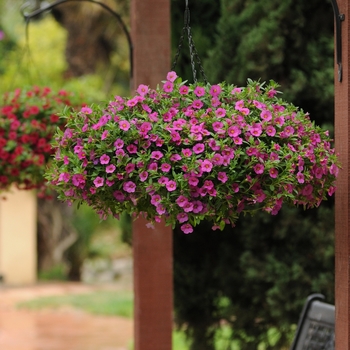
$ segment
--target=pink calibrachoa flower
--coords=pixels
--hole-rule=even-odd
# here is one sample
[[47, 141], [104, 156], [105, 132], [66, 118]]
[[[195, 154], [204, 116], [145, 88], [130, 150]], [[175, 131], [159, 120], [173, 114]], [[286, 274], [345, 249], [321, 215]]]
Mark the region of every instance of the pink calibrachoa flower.
[[169, 93], [173, 91], [174, 85], [172, 82], [168, 81], [164, 83], [163, 88], [164, 91]]
[[188, 148], [186, 148], [182, 150], [182, 153], [184, 157], [190, 157], [192, 155], [192, 151]]
[[275, 168], [271, 168], [269, 171], [270, 177], [273, 178], [277, 178], [278, 174], [278, 172]]
[[113, 194], [114, 197], [117, 201], [122, 202], [125, 200], [125, 196], [122, 192], [118, 190], [119, 191], [114, 191]]
[[180, 213], [177, 215], [177, 219], [179, 223], [183, 223], [187, 221], [188, 221], [188, 216], [187, 214], [183, 212], [184, 213]]
[[212, 85], [209, 92], [210, 94], [211, 95], [215, 97], [221, 94], [222, 89], [221, 88], [219, 85]]
[[200, 100], [194, 100], [192, 104], [192, 107], [195, 109], [201, 109], [203, 106], [203, 102]]
[[137, 89], [138, 90], [136, 90], [139, 95], [144, 96], [147, 94], [149, 90], [148, 86], [141, 84], [140, 84]]
[[198, 143], [193, 147], [193, 151], [195, 154], [199, 154], [202, 153], [205, 149], [205, 145], [202, 143]]
[[194, 89], [194, 94], [198, 97], [204, 96], [205, 94], [205, 88], [198, 86]]
[[103, 164], [108, 164], [110, 161], [110, 157], [107, 155], [105, 154], [101, 156], [100, 159], [100, 163]]
[[226, 183], [228, 179], [228, 177], [226, 173], [224, 172], [219, 172], [218, 175], [218, 180], [222, 182], [222, 183]]
[[136, 184], [132, 181], [128, 181], [123, 184], [123, 190], [126, 192], [130, 193], [134, 193], [136, 189]]
[[179, 91], [181, 95], [185, 95], [188, 94], [189, 90], [190, 89], [186, 86], [184, 85], [180, 87], [179, 90]]
[[98, 176], [98, 177], [95, 178], [93, 182], [95, 186], [96, 187], [98, 187], [96, 188], [100, 187], [104, 185], [104, 178]]
[[167, 73], [167, 77], [166, 77], [168, 81], [173, 82], [176, 80], [177, 76], [176, 72], [172, 71]]
[[176, 199], [176, 202], [178, 206], [183, 208], [188, 202], [188, 200], [185, 196], [181, 195]]
[[193, 228], [191, 224], [187, 223], [188, 224], [184, 224], [180, 227], [183, 233], [184, 232], [186, 234], [192, 233], [193, 232]]
[[147, 171], [144, 171], [140, 173], [139, 178], [140, 176], [140, 181], [143, 182], [147, 180], [148, 176], [149, 175]]
[[171, 180], [167, 182], [166, 185], [166, 189], [170, 192], [174, 191], [175, 189], [176, 191], [176, 182], [173, 180]]
[[204, 172], [211, 172], [212, 168], [213, 168], [213, 164], [208, 160], [204, 160], [201, 165], [201, 170]]
[[130, 127], [130, 123], [129, 122], [125, 120], [121, 120], [120, 122], [119, 120], [119, 125], [120, 129], [125, 130], [123, 131], [128, 131]]
[[163, 163], [161, 166], [161, 170], [164, 172], [169, 172], [171, 169], [171, 165], [167, 163]]
[[106, 173], [113, 173], [115, 171], [116, 167], [114, 164], [109, 164], [106, 168]]
[[118, 148], [123, 148], [124, 144], [124, 141], [122, 139], [118, 139], [113, 143], [115, 144], [113, 144], [115, 148], [120, 149]]
[[221, 118], [225, 117], [226, 113], [226, 110], [223, 108], [219, 108], [215, 111], [215, 115], [220, 118]]
[[82, 107], [81, 112], [85, 114], [91, 114], [93, 112], [91, 108], [87, 107]]
[[254, 166], [254, 170], [256, 174], [262, 174], [264, 171], [264, 165], [260, 163], [259, 163]]
[[303, 184], [305, 181], [304, 174], [303, 174], [300, 172], [298, 172], [296, 176], [297, 180], [300, 184]]
[[272, 137], [276, 134], [276, 130], [272, 125], [268, 125], [265, 130], [265, 131], [267, 135]]
[[163, 153], [159, 151], [153, 151], [151, 154], [151, 159], [155, 159], [158, 160], [162, 158], [163, 157]]

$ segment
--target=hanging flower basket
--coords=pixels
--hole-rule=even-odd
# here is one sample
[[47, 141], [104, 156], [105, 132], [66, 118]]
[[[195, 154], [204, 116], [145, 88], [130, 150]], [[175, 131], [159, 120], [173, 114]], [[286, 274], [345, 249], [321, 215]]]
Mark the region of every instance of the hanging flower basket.
[[36, 86], [26, 91], [19, 89], [9, 93], [5, 93], [0, 102], [0, 192], [7, 191], [13, 184], [21, 189], [39, 189], [39, 195], [44, 194], [46, 187], [46, 182], [44, 175], [46, 166], [51, 157], [53, 150], [50, 144], [57, 127], [63, 129], [65, 124], [66, 120], [59, 117], [57, 113], [65, 107], [73, 104], [72, 99], [74, 95], [62, 90], [57, 93], [52, 92], [48, 87], [40, 88]]
[[127, 212], [134, 215], [143, 214], [150, 222], [159, 221], [163, 217], [168, 224], [180, 224], [184, 233], [191, 233], [194, 226], [204, 219], [213, 222], [213, 228], [222, 228], [227, 224], [234, 224], [241, 213], [253, 213], [261, 210], [275, 215], [284, 203], [303, 206], [307, 208], [316, 207], [335, 190], [334, 182], [338, 173], [339, 165], [328, 132], [316, 126], [310, 120], [308, 114], [277, 97], [277, 83], [263, 84], [249, 80], [247, 86], [241, 88], [223, 83], [217, 85], [191, 84], [187, 85], [171, 71], [159, 89], [153, 91], [143, 84], [138, 87], [136, 96], [132, 98], [117, 97], [104, 106], [93, 105], [75, 113], [64, 113], [68, 119], [65, 131], [58, 131], [54, 142], [57, 152], [49, 170], [47, 176], [62, 200], [87, 202], [103, 217]]

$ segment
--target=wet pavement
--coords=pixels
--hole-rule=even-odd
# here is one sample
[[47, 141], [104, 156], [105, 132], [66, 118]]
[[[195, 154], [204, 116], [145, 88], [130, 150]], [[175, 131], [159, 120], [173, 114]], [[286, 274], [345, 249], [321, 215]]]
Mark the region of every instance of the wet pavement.
[[131, 349], [133, 334], [133, 320], [119, 317], [91, 315], [82, 311], [68, 307], [56, 310], [47, 309], [36, 311], [15, 308], [18, 302], [24, 301], [44, 296], [58, 295], [74, 293], [81, 294], [103, 289], [121, 288], [117, 285], [91, 285], [79, 283], [65, 282], [61, 283], [41, 283], [33, 286], [17, 287], [11, 287], [0, 286], [0, 350], [127, 350]]

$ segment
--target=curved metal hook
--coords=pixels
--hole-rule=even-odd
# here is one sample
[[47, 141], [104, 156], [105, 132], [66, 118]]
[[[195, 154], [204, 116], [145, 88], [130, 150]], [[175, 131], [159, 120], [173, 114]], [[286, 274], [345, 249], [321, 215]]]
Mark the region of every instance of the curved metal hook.
[[336, 0], [331, 0], [332, 5], [334, 14], [335, 22], [336, 47], [336, 59], [338, 66], [338, 81], [341, 82], [342, 80], [342, 39], [341, 22], [345, 20], [345, 16], [344, 14], [340, 14], [337, 2]]
[[130, 78], [134, 77], [133, 76], [133, 46], [130, 34], [127, 28], [120, 15], [105, 4], [101, 2], [94, 0], [58, 0], [53, 3], [45, 7], [35, 10], [29, 14], [25, 14], [24, 11], [25, 6], [21, 7], [22, 14], [26, 21], [26, 33], [28, 33], [28, 25], [31, 19], [61, 4], [72, 1], [77, 1], [79, 2], [84, 1], [94, 3], [99, 5], [116, 17], [118, 21], [121, 26], [123, 31], [126, 36], [128, 42], [129, 50], [130, 72]]

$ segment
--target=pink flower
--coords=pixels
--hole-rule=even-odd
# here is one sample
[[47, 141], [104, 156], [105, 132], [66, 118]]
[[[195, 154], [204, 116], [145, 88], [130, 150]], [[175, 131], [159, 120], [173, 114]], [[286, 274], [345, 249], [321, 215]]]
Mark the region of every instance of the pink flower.
[[151, 198], [151, 204], [155, 206], [158, 206], [161, 200], [161, 199], [160, 195], [152, 195]]
[[260, 117], [265, 121], [270, 121], [272, 118], [272, 113], [268, 110], [264, 110], [260, 113]]
[[103, 164], [108, 164], [110, 160], [110, 157], [107, 155], [105, 154], [101, 156], [100, 159], [100, 163]]
[[203, 209], [203, 204], [202, 202], [197, 200], [198, 201], [194, 201], [193, 204], [193, 212], [197, 214], [198, 213], [200, 213]]
[[140, 94], [138, 95], [144, 96], [146, 95], [149, 89], [148, 86], [141, 84], [140, 84], [137, 89], [136, 91]]
[[135, 169], [135, 164], [131, 163], [130, 163], [126, 165], [125, 170], [127, 174], [128, 172], [128, 174], [134, 171]]
[[251, 126], [250, 126], [249, 130], [252, 135], [257, 137], [261, 135], [262, 131], [262, 128], [261, 124], [257, 123], [255, 123]]
[[237, 137], [241, 132], [240, 128], [238, 126], [234, 125], [234, 126], [229, 127], [228, 131], [227, 129], [228, 135], [232, 138]]
[[102, 133], [101, 138], [101, 140], [103, 140], [107, 138], [108, 134], [108, 130], [106, 130]]
[[122, 139], [118, 139], [113, 143], [115, 144], [113, 144], [115, 148], [120, 149], [118, 148], [123, 148], [124, 144], [124, 141]]
[[169, 93], [173, 91], [174, 84], [172, 82], [168, 81], [166, 82], [165, 82], [163, 86], [163, 90], [166, 92], [170, 92]]
[[151, 154], [151, 159], [155, 159], [158, 160], [162, 158], [163, 157], [163, 153], [159, 151], [153, 151]]
[[161, 170], [164, 172], [169, 172], [171, 168], [171, 165], [167, 163], [163, 163], [161, 166]]
[[125, 120], [121, 120], [120, 122], [119, 120], [119, 125], [120, 129], [124, 130], [125, 131], [129, 130], [130, 126], [130, 123], [129, 122]]
[[183, 224], [181, 227], [181, 230], [186, 234], [192, 233], [193, 232], [193, 228], [188, 222], [187, 224]]
[[191, 176], [190, 178], [189, 176], [188, 182], [190, 186], [197, 186], [199, 182], [199, 179], [197, 177]]
[[144, 171], [140, 173], [139, 178], [140, 176], [140, 181], [142, 182], [146, 181], [148, 177], [148, 172], [146, 171]]
[[184, 86], [180, 86], [179, 91], [181, 95], [185, 95], [188, 94], [189, 90], [188, 86], [182, 85]]
[[92, 109], [88, 107], [83, 107], [81, 110], [82, 113], [87, 114], [91, 114], [92, 113]]
[[278, 172], [275, 168], [271, 168], [269, 171], [270, 177], [273, 178], [277, 178], [278, 174]]
[[93, 182], [96, 188], [97, 186], [97, 188], [103, 186], [104, 184], [104, 180], [103, 178], [98, 176], [98, 177], [95, 178]]
[[208, 160], [204, 160], [201, 165], [201, 170], [204, 172], [210, 172], [212, 170], [213, 166], [213, 164]]
[[194, 100], [192, 104], [192, 107], [196, 109], [198, 109], [202, 108], [203, 104], [204, 103], [200, 100]]
[[59, 175], [59, 179], [57, 179], [61, 182], [63, 181], [67, 183], [68, 182], [70, 178], [70, 174], [68, 173], [62, 173]]
[[194, 94], [198, 97], [204, 96], [205, 94], [205, 88], [198, 86], [194, 89]]
[[161, 176], [158, 181], [158, 183], [164, 185], [165, 183], [165, 185], [169, 182], [169, 178], [164, 176]]
[[300, 184], [304, 183], [304, 175], [302, 173], [298, 172], [296, 176], [297, 178], [298, 183], [302, 183]]
[[271, 125], [269, 125], [267, 126], [265, 131], [267, 135], [273, 137], [276, 133], [276, 129]]
[[167, 182], [166, 185], [167, 190], [170, 192], [175, 190], [177, 186], [176, 187], [176, 182], [172, 180], [171, 180]]
[[188, 221], [188, 215], [185, 213], [180, 213], [177, 215], [177, 219], [179, 223], [183, 223], [187, 221]]
[[195, 154], [199, 154], [203, 152], [205, 148], [204, 144], [203, 143], [199, 143], [197, 144], [193, 147], [193, 151]]
[[183, 208], [188, 202], [188, 200], [185, 196], [181, 195], [176, 199], [176, 202], [178, 206]]
[[115, 171], [116, 167], [114, 164], [111, 164], [107, 166], [106, 169], [106, 173], [113, 173]]
[[123, 202], [125, 200], [125, 196], [121, 191], [117, 190], [118, 191], [113, 192], [113, 195], [115, 199], [119, 202]]
[[192, 151], [188, 148], [182, 150], [182, 154], [186, 157], [190, 157], [192, 155]]
[[170, 158], [171, 161], [178, 161], [182, 159], [182, 157], [178, 154], [173, 154]]
[[222, 182], [222, 183], [226, 183], [228, 179], [227, 174], [224, 172], [218, 172], [218, 180]]
[[219, 118], [221, 118], [225, 116], [226, 114], [226, 110], [223, 108], [219, 108], [215, 111], [215, 115]]
[[131, 154], [136, 154], [137, 152], [137, 146], [133, 144], [132, 144], [130, 145], [129, 145], [126, 147], [127, 151]]
[[135, 183], [131, 181], [128, 181], [123, 184], [123, 190], [126, 192], [130, 193], [134, 193], [136, 188], [136, 184]]
[[211, 86], [211, 87], [209, 92], [211, 96], [215, 97], [219, 95], [220, 95], [221, 91], [221, 87], [218, 85], [215, 85]]
[[173, 82], [176, 80], [177, 76], [176, 72], [172, 71], [171, 71], [167, 73], [167, 77], [166, 77], [168, 81]]
[[264, 168], [263, 164], [259, 163], [254, 166], [254, 170], [256, 174], [262, 174], [264, 172]]

